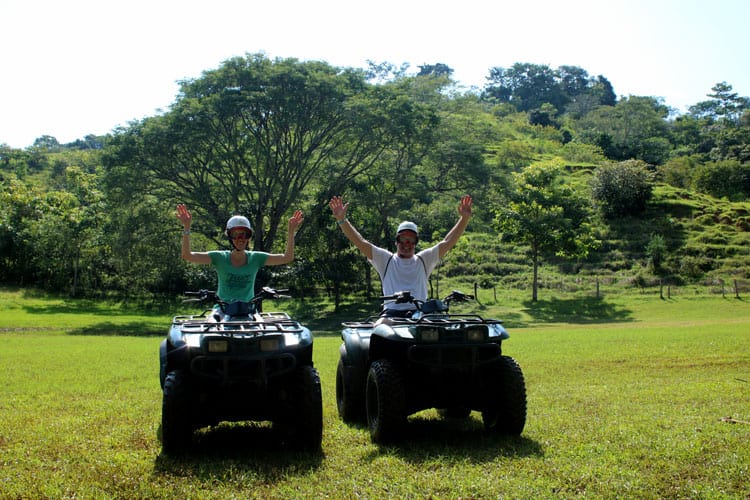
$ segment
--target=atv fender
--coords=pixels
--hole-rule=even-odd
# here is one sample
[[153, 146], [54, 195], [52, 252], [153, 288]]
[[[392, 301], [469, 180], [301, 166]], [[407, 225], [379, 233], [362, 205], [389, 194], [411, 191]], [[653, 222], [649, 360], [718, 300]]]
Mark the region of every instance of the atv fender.
[[160, 381], [161, 389], [164, 390], [164, 382], [166, 377], [167, 357], [167, 343], [166, 339], [161, 341], [159, 348], [160, 368]]
[[375, 335], [386, 338], [388, 338], [396, 334], [394, 330], [390, 324], [382, 323], [377, 325], [374, 329], [372, 334]]
[[354, 367], [365, 366], [367, 362], [367, 352], [369, 349], [369, 338], [364, 339], [357, 333], [349, 335], [344, 335], [342, 344], [340, 347], [340, 355], [345, 365]]

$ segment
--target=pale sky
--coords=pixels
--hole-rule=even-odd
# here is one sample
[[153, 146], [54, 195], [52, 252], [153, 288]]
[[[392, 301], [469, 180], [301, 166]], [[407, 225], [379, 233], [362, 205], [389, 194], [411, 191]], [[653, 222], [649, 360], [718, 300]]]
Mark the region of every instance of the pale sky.
[[704, 99], [716, 83], [726, 81], [741, 96], [750, 96], [749, 28], [750, 4], [747, 0], [532, 0], [510, 2], [502, 0], [380, 0], [369, 2], [347, 0], [0, 0], [0, 144], [26, 149], [41, 135], [51, 135], [64, 144], [91, 134], [99, 135], [167, 109], [176, 99], [178, 80], [195, 78], [232, 57], [261, 52], [270, 57], [321, 60], [340, 67], [367, 67], [367, 61], [411, 64], [409, 73], [417, 73], [419, 65], [443, 63], [454, 69], [453, 77], [466, 87], [482, 87], [491, 67], [509, 67], [518, 62], [549, 65], [553, 69], [563, 65], [579, 66], [593, 76], [602, 75], [610, 81], [618, 97], [633, 95], [660, 97], [679, 112]]

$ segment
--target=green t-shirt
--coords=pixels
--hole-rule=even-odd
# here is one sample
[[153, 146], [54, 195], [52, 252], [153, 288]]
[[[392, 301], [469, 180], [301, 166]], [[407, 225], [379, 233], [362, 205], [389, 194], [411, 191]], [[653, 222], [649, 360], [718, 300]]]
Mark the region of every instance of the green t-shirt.
[[208, 254], [215, 269], [218, 277], [218, 287], [217, 294], [224, 302], [243, 301], [250, 301], [254, 295], [254, 285], [257, 272], [265, 263], [269, 254], [264, 252], [246, 251], [247, 263], [240, 267], [232, 266], [230, 259], [231, 251], [209, 251]]

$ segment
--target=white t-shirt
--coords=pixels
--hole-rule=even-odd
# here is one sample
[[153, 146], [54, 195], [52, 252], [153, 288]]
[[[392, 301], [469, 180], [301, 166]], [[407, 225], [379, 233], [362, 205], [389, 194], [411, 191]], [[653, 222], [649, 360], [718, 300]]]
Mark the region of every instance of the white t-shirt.
[[[411, 258], [401, 258], [397, 254], [376, 246], [372, 246], [373, 258], [369, 260], [380, 276], [382, 287], [383, 295], [390, 295], [403, 291], [409, 291], [414, 298], [423, 301], [427, 300], [428, 292], [428, 278], [439, 262], [439, 253], [438, 244], [419, 252]], [[409, 303], [397, 304], [391, 301], [383, 304], [386, 308], [398, 310], [414, 309], [414, 305]]]

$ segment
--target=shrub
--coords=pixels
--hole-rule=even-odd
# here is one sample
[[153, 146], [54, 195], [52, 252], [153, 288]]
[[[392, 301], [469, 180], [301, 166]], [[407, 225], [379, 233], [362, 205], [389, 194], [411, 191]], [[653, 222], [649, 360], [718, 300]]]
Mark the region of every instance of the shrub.
[[746, 199], [750, 194], [750, 164], [741, 164], [735, 160], [728, 160], [726, 161], [714, 162], [706, 164], [697, 168], [694, 174], [693, 181], [695, 189], [701, 192], [706, 193], [718, 198], [726, 198], [732, 200], [739, 200]]
[[645, 211], [646, 205], [652, 195], [652, 174], [648, 171], [645, 163], [638, 160], [629, 160], [621, 162], [605, 164], [597, 169], [591, 183], [593, 200], [605, 218], [616, 218], [631, 215], [636, 215]]

